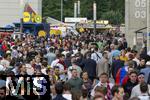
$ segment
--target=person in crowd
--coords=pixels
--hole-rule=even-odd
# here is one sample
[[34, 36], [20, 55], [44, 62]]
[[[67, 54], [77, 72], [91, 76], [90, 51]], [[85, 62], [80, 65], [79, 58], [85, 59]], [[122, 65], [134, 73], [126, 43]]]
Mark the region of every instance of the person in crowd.
[[67, 53], [66, 56], [65, 60], [64, 61], [65, 64], [67, 68], [72, 65], [71, 62], [71, 53]]
[[85, 55], [89, 50], [88, 49], [88, 44], [86, 44], [82, 45], [83, 48], [81, 49], [81, 53], [84, 57]]
[[114, 78], [115, 81], [116, 79], [116, 77], [118, 70], [124, 66], [124, 62], [119, 59], [119, 56], [116, 56], [113, 61], [112, 64], [111, 69], [113, 78]]
[[135, 71], [137, 70], [133, 70], [135, 69], [133, 67], [129, 67], [128, 70], [128, 72], [124, 77], [121, 84], [124, 85], [126, 84], [129, 79], [130, 73], [130, 72]]
[[109, 73], [109, 69], [108, 56], [107, 52], [104, 52], [101, 58], [102, 59], [97, 62], [97, 68], [96, 66], [97, 70], [96, 68], [97, 72], [97, 76], [98, 76], [102, 75], [100, 74], [104, 72], [107, 73]]
[[35, 58], [36, 54], [37, 56], [37, 51], [35, 51], [35, 49], [33, 47], [29, 46], [30, 47], [26, 47], [28, 48], [27, 57], [26, 59], [30, 60], [30, 61]]
[[133, 60], [134, 58], [134, 56], [132, 52], [130, 55], [129, 53], [128, 60], [128, 61], [132, 61], [133, 63], [133, 68], [137, 68], [137, 62]]
[[83, 71], [87, 71], [89, 76], [89, 78], [93, 83], [94, 78], [95, 80], [96, 74], [96, 64], [97, 66], [96, 62], [96, 60], [95, 62], [92, 58], [91, 60], [91, 55], [88, 53], [86, 56], [86, 57], [85, 61], [84, 59], [82, 63], [83, 67]]
[[127, 97], [128, 95], [128, 99], [131, 95], [131, 92], [134, 86], [136, 86], [138, 83], [137, 77], [137, 73], [135, 71], [131, 71], [133, 72], [130, 72], [129, 78], [126, 84], [124, 85], [123, 85], [126, 95]]
[[[58, 54], [54, 53], [56, 54], [56, 59], [55, 60], [51, 62], [51, 66], [52, 68], [57, 65], [62, 56], [60, 53], [56, 53]], [[64, 68], [63, 67], [65, 66], [62, 66], [61, 70], [62, 69], [63, 71]], [[56, 52], [56, 51], [55, 50], [55, 52]]]
[[150, 73], [150, 62], [149, 60], [146, 64], [146, 68], [140, 70], [142, 71], [139, 71], [145, 74], [145, 82], [148, 82], [148, 78]]
[[[131, 98], [136, 97], [140, 95], [141, 95], [140, 87], [140, 83], [141, 84], [145, 82], [144, 77], [144, 73], [139, 73], [138, 78], [138, 84], [134, 87], [133, 88], [131, 94]], [[148, 88], [150, 88], [150, 86], [148, 84]]]
[[145, 64], [145, 59], [140, 58], [142, 59], [140, 59], [140, 64], [138, 65], [136, 69], [137, 69], [137, 73], [138, 72], [142, 71], [140, 70], [143, 69], [147, 66], [145, 66], [146, 62]]
[[81, 90], [75, 90], [77, 91], [72, 91], [72, 100], [80, 100], [80, 99], [82, 96]]
[[43, 57], [47, 58], [48, 64], [48, 65], [52, 65], [51, 64], [56, 58], [56, 54], [54, 52], [54, 48], [50, 47], [52, 48], [49, 48], [49, 52]]
[[[54, 74], [53, 72], [54, 78], [56, 81], [60, 81], [60, 70], [58, 66], [54, 66], [53, 70], [54, 68]], [[52, 73], [51, 72], [51, 74], [52, 74]]]
[[144, 82], [140, 84], [140, 87], [141, 95], [138, 96], [138, 98], [140, 98], [142, 100], [149, 100], [150, 98], [150, 89], [149, 91], [150, 88], [149, 88], [147, 83]]
[[44, 75], [47, 75], [47, 72], [46, 72], [48, 64], [47, 63], [45, 60], [42, 61], [41, 70]]
[[110, 64], [112, 64], [112, 62], [115, 57], [120, 55], [120, 51], [118, 50], [117, 49], [115, 45], [113, 44], [110, 45], [111, 51], [111, 52]]
[[50, 96], [51, 94], [52, 99], [56, 98], [57, 93], [56, 92], [55, 88], [55, 84], [52, 84], [50, 87], [51, 92]]
[[102, 56], [102, 54], [98, 51], [98, 47], [96, 47], [95, 46], [94, 51], [91, 55], [91, 59], [95, 60], [97, 62], [101, 60]]
[[36, 56], [35, 59], [35, 65], [37, 66], [41, 66], [42, 65], [40, 57]]
[[[0, 100], [6, 100], [6, 87], [4, 85], [3, 88], [1, 84], [0, 91]], [[4, 84], [6, 84], [5, 82]], [[10, 99], [9, 98], [9, 100], [10, 100]]]
[[6, 69], [4, 66], [0, 65], [0, 71], [5, 71]]
[[81, 100], [89, 100], [88, 95], [88, 90], [86, 89], [82, 89], [82, 95], [80, 99]]
[[137, 66], [140, 64], [140, 58], [138, 52], [136, 50], [132, 50], [133, 56], [134, 56], [133, 61], [135, 61]]
[[[82, 54], [81, 53], [78, 53], [74, 54], [71, 56], [76, 58], [76, 65], [80, 66], [83, 71], [83, 67], [84, 67], [82, 63], [84, 59]], [[85, 56], [85, 58], [86, 58], [86, 57]]]
[[78, 74], [76, 69], [72, 69], [72, 75], [71, 79], [69, 79], [67, 83], [71, 86], [71, 91], [81, 90], [79, 89], [81, 89], [83, 84], [83, 80], [82, 79], [78, 77]]
[[124, 92], [124, 88], [120, 86], [116, 85], [112, 87], [111, 92], [113, 96], [112, 100], [123, 100]]
[[107, 99], [106, 95], [107, 93], [107, 91], [106, 87], [98, 86], [97, 86], [94, 91], [95, 92], [94, 97], [90, 97], [92, 98], [90, 99], [94, 98], [93, 99], [98, 96], [100, 96], [104, 99], [103, 100]]
[[129, 73], [129, 69], [133, 69], [133, 62], [131, 61], [127, 61], [129, 62], [125, 62], [125, 66], [121, 68], [117, 71], [116, 77], [115, 81], [116, 79], [116, 84], [121, 85], [123, 81], [123, 80], [128, 73]]
[[63, 50], [62, 54], [65, 55], [66, 58], [67, 53], [70, 53], [69, 49], [66, 45], [64, 48], [64, 52]]
[[111, 95], [111, 90], [113, 86], [113, 84], [109, 82], [108, 75], [107, 73], [102, 73], [99, 78], [100, 81], [99, 82], [92, 90], [91, 92], [91, 96], [94, 97], [95, 91], [94, 91], [97, 86], [100, 86], [108, 88], [107, 89], [107, 99], [112, 98], [110, 97]]
[[141, 100], [137, 97], [132, 97], [134, 98], [130, 98], [129, 100]]
[[14, 75], [19, 75], [20, 71], [19, 67], [21, 67], [21, 63], [20, 62], [16, 62], [16, 63], [13, 69], [11, 70], [16, 74]]
[[[49, 85], [49, 89], [53, 87], [52, 91], [52, 99], [59, 98], [63, 98], [71, 100], [78, 100], [91, 99], [89, 95], [91, 95], [92, 99], [97, 100], [110, 100], [117, 98], [122, 97], [123, 93], [120, 95], [120, 86], [114, 90], [114, 95], [111, 94], [112, 84], [114, 81], [118, 84], [125, 86], [125, 92], [132, 90], [131, 97], [133, 95], [140, 96], [144, 96], [140, 94], [145, 94], [146, 89], [146, 85], [142, 86], [144, 90], [139, 89], [145, 78], [145, 82], [149, 83], [150, 79], [149, 66], [149, 60], [144, 47], [141, 52], [133, 50], [129, 47], [127, 47], [127, 42], [124, 36], [114, 34], [110, 31], [106, 34], [101, 33], [96, 35], [91, 32], [87, 30], [78, 36], [73, 35], [68, 35], [64, 37], [58, 36], [56, 35], [45, 37], [34, 36], [30, 34], [27, 35], [25, 34], [19, 38], [18, 36], [14, 41], [9, 35], [4, 38], [0, 37], [0, 42], [2, 46], [0, 46], [1, 53], [0, 60], [0, 71], [8, 72], [6, 75], [10, 75], [9, 74], [9, 71], [13, 71], [15, 75], [41, 75], [44, 77], [48, 77], [50, 83], [41, 83]], [[34, 91], [35, 87], [40, 85], [35, 81], [40, 81], [45, 82], [45, 79], [41, 77], [32, 78], [34, 83], [33, 92], [38, 95], [38, 92]], [[137, 70], [138, 72], [142, 72], [145, 74], [138, 74], [138, 85], [135, 86], [135, 90], [133, 87], [137, 81], [135, 81], [135, 73], [130, 74], [133, 70]], [[61, 85], [58, 89], [61, 89], [61, 93], [56, 93], [55, 85], [59, 82], [65, 83], [65, 86]], [[14, 80], [16, 83], [22, 79], [15, 78]], [[111, 76], [110, 72], [112, 72], [113, 79], [108, 77]], [[21, 88], [22, 92], [24, 90], [26, 89]], [[39, 96], [39, 100], [43, 97]], [[80, 77], [80, 73], [83, 72]], [[98, 75], [99, 79], [96, 79]], [[32, 98], [34, 100], [38, 98]], [[102, 43], [97, 43], [100, 41]], [[107, 71], [109, 67], [109, 72]], [[1, 80], [0, 83], [1, 86]], [[129, 98], [126, 99], [129, 100]]]
[[150, 84], [150, 72], [149, 74], [147, 83]]
[[82, 88], [85, 89], [90, 93], [91, 89], [93, 88], [93, 84], [91, 80], [89, 79], [88, 75], [89, 74], [85, 71], [81, 73], [81, 75], [83, 82]]
[[126, 49], [125, 48], [122, 41], [120, 40], [118, 40], [118, 50], [121, 51], [122, 49]]
[[68, 100], [63, 97], [63, 84], [61, 83], [56, 83], [55, 88], [57, 94], [55, 98], [52, 100]]
[[52, 86], [53, 85], [56, 83], [56, 77], [53, 69], [51, 68], [50, 68], [46, 70], [46, 72], [49, 78], [49, 80]]
[[17, 74], [22, 75], [27, 75], [26, 69], [26, 65], [24, 64], [22, 64], [18, 67], [19, 73]]
[[0, 100], [26, 100], [21, 96], [14, 96], [6, 95], [6, 89], [8, 89], [4, 86], [2, 87], [0, 87]]
[[129, 47], [127, 48], [126, 49], [127, 53], [124, 55], [129, 58], [129, 54], [133, 54], [131, 52], [131, 48]]
[[141, 49], [139, 53], [140, 58], [142, 58], [146, 60], [146, 62], [150, 60], [150, 56], [148, 55], [147, 54], [146, 49], [147, 51], [146, 47], [145, 47], [141, 48]]
[[64, 87], [63, 96], [65, 98], [68, 100], [72, 100], [71, 87], [68, 83], [66, 83], [62, 86]]
[[60, 75], [60, 80], [61, 80], [65, 81], [66, 79], [65, 74], [67, 71], [66, 67], [64, 63], [63, 55], [62, 54], [57, 54], [56, 57], [58, 58], [51, 63], [51, 67], [54, 68], [54, 66], [58, 66], [59, 67]]
[[9, 62], [10, 55], [8, 54], [4, 54], [3, 58], [0, 62], [0, 65], [4, 66], [5, 69], [8, 69], [10, 65], [10, 60]]
[[93, 100], [105, 100], [102, 96], [98, 95], [99, 96], [95, 96]]
[[78, 73], [78, 76], [79, 78], [82, 71], [82, 69], [76, 64], [76, 60], [74, 56], [71, 60], [71, 62], [72, 66], [69, 66], [68, 71], [68, 79], [72, 78], [71, 77], [71, 73], [72, 69], [76, 69]]
[[19, 54], [17, 50], [17, 46], [15, 46], [12, 48], [11, 57], [14, 58], [18, 58]]
[[124, 49], [122, 50], [121, 51], [120, 60], [124, 62], [128, 61], [128, 57], [126, 57], [125, 53], [126, 55], [126, 51]]
[[9, 47], [7, 46], [9, 46], [7, 41], [4, 39], [4, 42], [3, 40], [1, 48], [4, 54], [8, 49], [9, 51]]

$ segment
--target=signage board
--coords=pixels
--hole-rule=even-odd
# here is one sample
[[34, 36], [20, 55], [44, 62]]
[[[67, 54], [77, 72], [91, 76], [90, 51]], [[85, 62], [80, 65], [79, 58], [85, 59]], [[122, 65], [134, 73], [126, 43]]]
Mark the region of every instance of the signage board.
[[66, 17], [65, 20], [66, 23], [78, 23], [76, 22], [86, 23], [87, 22], [87, 18], [76, 18], [70, 17]]

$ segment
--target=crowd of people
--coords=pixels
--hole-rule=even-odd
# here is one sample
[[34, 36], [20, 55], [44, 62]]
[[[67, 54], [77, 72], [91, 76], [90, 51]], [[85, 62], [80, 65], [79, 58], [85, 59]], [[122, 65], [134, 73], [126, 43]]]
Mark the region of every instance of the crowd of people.
[[[41, 96], [45, 93], [49, 90], [50, 91], [46, 95], [47, 100], [150, 100], [150, 55], [147, 54], [145, 46], [139, 51], [134, 48], [129, 47], [124, 34], [116, 35], [111, 33], [99, 34], [95, 35], [88, 33], [83, 33], [78, 36], [69, 36], [63, 37], [54, 35], [50, 37], [36, 37], [30, 34], [21, 36], [21, 38], [17, 37], [14, 40], [10, 35], [4, 38], [0, 38], [0, 100], [11, 100], [13, 99], [26, 100], [30, 99], [41, 100], [45, 98]], [[24, 95], [27, 90], [21, 86], [19, 94], [17, 91], [17, 84], [22, 84], [29, 81], [31, 78], [24, 79], [26, 75], [30, 76], [35, 75], [35, 77], [31, 77], [33, 84], [32, 91], [33, 89], [33, 94], [28, 97]], [[41, 86], [46, 82], [49, 88], [45, 88]], [[44, 76], [48, 76], [48, 80], [45, 80]], [[43, 92], [38, 92], [39, 87]], [[17, 75], [21, 75], [23, 77], [17, 77]], [[40, 81], [41, 85], [37, 82]], [[37, 76], [41, 75], [42, 77]]]

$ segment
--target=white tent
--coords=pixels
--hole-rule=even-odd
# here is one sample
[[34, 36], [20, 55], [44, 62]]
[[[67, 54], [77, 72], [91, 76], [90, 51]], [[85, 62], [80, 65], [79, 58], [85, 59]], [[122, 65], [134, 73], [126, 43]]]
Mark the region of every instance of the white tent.
[[46, 20], [48, 24], [49, 22], [51, 25], [52, 26], [56, 26], [64, 24], [64, 23], [60, 21], [50, 17], [49, 16]]

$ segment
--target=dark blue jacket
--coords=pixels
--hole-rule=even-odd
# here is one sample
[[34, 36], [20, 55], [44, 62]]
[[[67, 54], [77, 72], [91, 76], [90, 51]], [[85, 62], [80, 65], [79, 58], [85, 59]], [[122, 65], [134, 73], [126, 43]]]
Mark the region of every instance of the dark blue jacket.
[[96, 77], [96, 67], [97, 65], [95, 60], [94, 62], [94, 60], [89, 58], [89, 59], [82, 60], [84, 61], [82, 63], [83, 67], [83, 71], [87, 71], [88, 75], [91, 77]]
[[116, 79], [116, 75], [119, 69], [123, 67], [124, 65], [123, 61], [119, 60], [113, 60], [112, 65], [112, 74], [114, 79]]
[[60, 94], [59, 94], [52, 100], [68, 100], [66, 99]]

